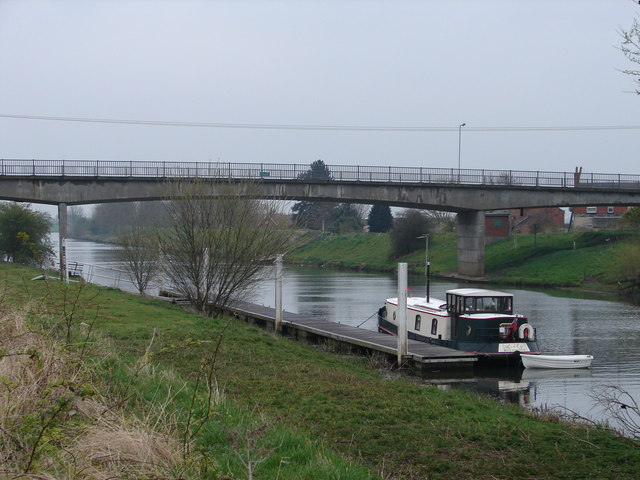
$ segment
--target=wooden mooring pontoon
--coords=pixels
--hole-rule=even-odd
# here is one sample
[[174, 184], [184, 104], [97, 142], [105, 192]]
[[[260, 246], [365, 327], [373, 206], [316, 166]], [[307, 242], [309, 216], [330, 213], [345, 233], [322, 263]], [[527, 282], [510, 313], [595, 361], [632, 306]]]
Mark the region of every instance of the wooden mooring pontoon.
[[[363, 354], [380, 353], [385, 354], [392, 361], [396, 361], [398, 349], [398, 337], [347, 325], [284, 311], [282, 321], [282, 334], [295, 338], [305, 339], [314, 342], [324, 341], [331, 344], [339, 350]], [[408, 353], [403, 359], [404, 365], [422, 371], [436, 371], [446, 369], [470, 369], [478, 359], [477, 355], [427, 343], [408, 340]], [[266, 328], [274, 329], [276, 313], [274, 308], [248, 303], [241, 303], [233, 307], [226, 307], [224, 311], [253, 324]]]

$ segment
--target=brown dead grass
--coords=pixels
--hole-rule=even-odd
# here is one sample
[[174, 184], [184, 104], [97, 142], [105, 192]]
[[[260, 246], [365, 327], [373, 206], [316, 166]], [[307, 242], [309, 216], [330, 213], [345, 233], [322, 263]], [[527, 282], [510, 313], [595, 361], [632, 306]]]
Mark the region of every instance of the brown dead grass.
[[[23, 313], [9, 309], [0, 301], [0, 478], [11, 478], [17, 474], [56, 479], [161, 478], [174, 478], [181, 462], [179, 443], [168, 433], [156, 430], [164, 426], [157, 422], [152, 425], [129, 414], [107, 408], [108, 400], [95, 394], [89, 398], [78, 394], [78, 385], [86, 386], [89, 381], [85, 367], [44, 331], [37, 328], [27, 321]], [[53, 415], [56, 405], [67, 405]], [[92, 387], [94, 393], [100, 388]]]
[[84, 477], [99, 480], [116, 477], [147, 476], [145, 477], [165, 478], [173, 472], [181, 460], [177, 442], [169, 436], [153, 431], [146, 425], [138, 421], [122, 418], [113, 418], [108, 420], [102, 419], [79, 436], [73, 447], [72, 452], [76, 458], [84, 458], [88, 463], [84, 468]]

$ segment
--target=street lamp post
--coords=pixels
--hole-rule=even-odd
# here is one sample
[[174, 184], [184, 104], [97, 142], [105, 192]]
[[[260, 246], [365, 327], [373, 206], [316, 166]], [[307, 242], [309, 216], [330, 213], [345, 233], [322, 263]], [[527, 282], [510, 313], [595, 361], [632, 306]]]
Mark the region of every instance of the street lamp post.
[[460, 178], [461, 158], [461, 131], [462, 127], [466, 126], [466, 123], [463, 123], [459, 125], [459, 136], [458, 155], [458, 179], [460, 182]]
[[420, 239], [425, 238], [425, 295], [427, 304], [430, 300], [430, 264], [428, 260], [428, 253], [429, 237], [428, 233], [416, 238]]

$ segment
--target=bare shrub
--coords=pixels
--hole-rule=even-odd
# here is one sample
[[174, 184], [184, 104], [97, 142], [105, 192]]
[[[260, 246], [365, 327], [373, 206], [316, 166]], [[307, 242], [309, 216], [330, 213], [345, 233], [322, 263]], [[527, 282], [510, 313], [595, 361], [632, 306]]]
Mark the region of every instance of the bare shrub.
[[640, 439], [640, 406], [635, 398], [627, 391], [619, 386], [610, 385], [597, 388], [591, 395], [606, 416], [611, 419], [607, 426], [613, 430], [637, 440]]
[[120, 235], [117, 240], [118, 245], [121, 247], [118, 251], [118, 257], [123, 262], [125, 270], [130, 279], [140, 294], [144, 295], [150, 284], [158, 274], [160, 267], [158, 242], [152, 232], [147, 228], [139, 226], [132, 226], [127, 228]]
[[293, 232], [285, 221], [279, 204], [251, 198], [251, 192], [256, 190], [256, 182], [248, 181], [237, 183], [231, 181], [213, 185], [203, 180], [190, 179], [168, 184], [166, 208], [170, 225], [161, 231], [160, 240], [165, 275], [170, 284], [198, 311], [216, 312], [219, 307], [232, 304], [240, 299], [268, 274], [263, 267], [264, 262], [287, 250]]

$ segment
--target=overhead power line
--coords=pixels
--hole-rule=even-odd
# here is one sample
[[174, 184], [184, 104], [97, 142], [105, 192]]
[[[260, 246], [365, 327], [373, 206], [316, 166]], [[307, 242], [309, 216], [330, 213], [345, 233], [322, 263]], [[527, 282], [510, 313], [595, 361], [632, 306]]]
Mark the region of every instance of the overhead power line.
[[[283, 124], [226, 123], [141, 120], [129, 119], [112, 119], [56, 116], [26, 115], [0, 113], [0, 118], [68, 122], [137, 125], [209, 128], [242, 129], [287, 130], [343, 131], [418, 132], [458, 132], [458, 126], [399, 126], [333, 125]], [[615, 130], [640, 130], [640, 125], [623, 125], [595, 126], [485, 126], [469, 126], [465, 127], [465, 132], [473, 131], [478, 132], [525, 132], [548, 131], [592, 131]]]

